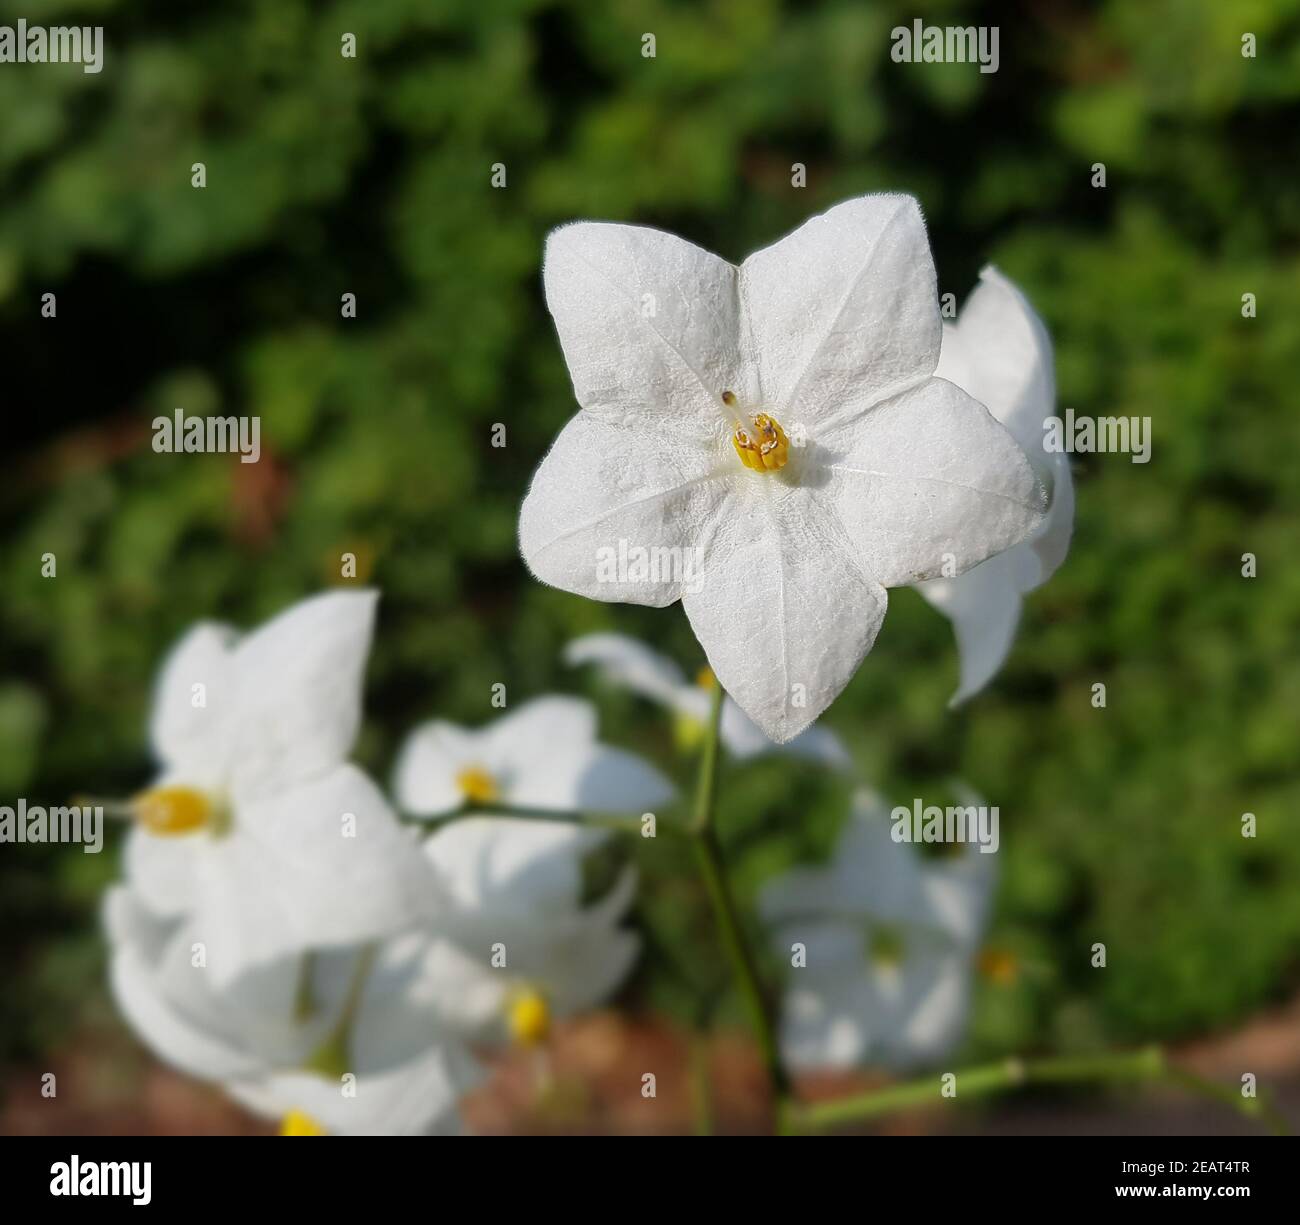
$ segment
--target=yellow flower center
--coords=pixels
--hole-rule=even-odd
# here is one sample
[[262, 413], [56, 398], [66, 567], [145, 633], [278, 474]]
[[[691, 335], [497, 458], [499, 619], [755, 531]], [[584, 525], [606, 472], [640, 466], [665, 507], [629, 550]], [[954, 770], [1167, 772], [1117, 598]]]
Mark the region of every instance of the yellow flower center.
[[135, 797], [131, 805], [132, 813], [145, 829], [156, 835], [184, 835], [219, 823], [220, 807], [204, 792], [186, 786], [170, 785], [151, 789]]
[[544, 996], [536, 990], [530, 988], [519, 991], [508, 1005], [507, 1020], [510, 1035], [515, 1042], [524, 1046], [535, 1046], [545, 1040], [549, 1033], [551, 1024], [550, 1009]]
[[903, 938], [897, 930], [886, 926], [873, 926], [869, 932], [867, 941], [869, 956], [879, 969], [892, 969], [901, 965], [906, 951]]
[[984, 977], [1000, 986], [1011, 986], [1018, 977], [1020, 968], [1018, 959], [1013, 953], [1004, 949], [988, 948], [981, 951], [978, 960], [979, 971]]
[[456, 777], [456, 784], [465, 799], [475, 804], [485, 804], [500, 799], [500, 793], [495, 779], [488, 771], [478, 766], [470, 766], [460, 771]]
[[327, 1134], [325, 1128], [309, 1115], [299, 1109], [292, 1109], [281, 1120], [279, 1131], [279, 1136], [322, 1136]]
[[696, 675], [696, 685], [706, 690], [712, 690], [716, 682], [716, 678], [711, 668], [706, 665], [700, 668]]
[[[748, 417], [748, 423], [740, 422], [732, 436], [733, 445], [744, 467], [760, 472], [779, 470], [786, 465], [789, 455], [789, 441], [780, 424], [768, 414], [760, 412]], [[721, 398], [728, 408], [735, 409], [737, 402], [735, 395], [729, 391], [724, 391]]]

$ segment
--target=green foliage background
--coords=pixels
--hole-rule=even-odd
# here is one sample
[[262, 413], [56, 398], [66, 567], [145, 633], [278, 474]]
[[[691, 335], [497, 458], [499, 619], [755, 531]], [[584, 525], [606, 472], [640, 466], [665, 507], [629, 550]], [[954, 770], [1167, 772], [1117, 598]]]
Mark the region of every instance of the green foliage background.
[[[578, 217], [663, 226], [736, 260], [845, 196], [881, 189], [915, 192], [929, 220], [942, 289], [963, 299], [987, 260], [1022, 284], [1055, 336], [1061, 409], [1153, 418], [1153, 460], [1078, 456], [1076, 541], [1063, 571], [1029, 601], [1012, 660], [988, 692], [954, 714], [955, 650], [947, 622], [900, 590], [874, 652], [828, 716], [873, 784], [905, 801], [961, 775], [1002, 808], [1003, 876], [993, 939], [1021, 958], [1015, 985], [982, 990], [971, 1049], [1076, 1049], [1226, 1026], [1294, 990], [1300, 941], [1296, 522], [1300, 489], [1300, 175], [1300, 5], [1294, 0], [1008, 3], [563, 2], [54, 0], [39, 7], [0, 3], [0, 19], [104, 24], [105, 70], [0, 65], [0, 341], [5, 407], [0, 796], [59, 803], [76, 792], [129, 793], [149, 776], [143, 729], [154, 669], [171, 640], [199, 617], [251, 624], [336, 579], [339, 553], [354, 550], [383, 596], [360, 759], [385, 777], [400, 736], [423, 716], [485, 721], [491, 684], [505, 681], [512, 703], [547, 690], [585, 691], [558, 656], [572, 634], [607, 627], [643, 636], [693, 668], [703, 661], [681, 613], [586, 602], [532, 582], [516, 554], [515, 515], [532, 470], [575, 405], [540, 291], [539, 256], [548, 229]], [[7, 1056], [32, 1057], [104, 1005], [96, 907], [116, 854], [0, 847], [0, 1031]], [[824, 853], [846, 808], [844, 787], [771, 760], [726, 778], [722, 822], [743, 892], [794, 858]], [[261, 414], [263, 463], [152, 453], [149, 420], [175, 409]], [[920, 15], [932, 23], [999, 25], [1001, 69], [891, 63], [889, 29]], [[665, 852], [646, 857], [648, 918], [703, 982], [717, 976], [694, 897]], [[596, 689], [609, 738], [669, 762], [671, 731], [656, 711]], [[683, 1008], [664, 957], [653, 951], [629, 994], [635, 1004]], [[359, 318], [340, 319], [342, 293], [358, 294]], [[57, 293], [58, 319], [39, 318], [42, 293]], [[1094, 941], [1108, 945], [1109, 969], [1089, 967]], [[342, 32], [357, 34], [358, 59], [339, 56]], [[1239, 836], [1245, 811], [1258, 814], [1258, 838]], [[57, 554], [58, 579], [39, 576], [43, 553]], [[791, 188], [791, 163], [807, 164], [808, 187]], [[507, 188], [488, 186], [493, 162], [507, 165]], [[194, 161], [207, 163], [207, 188], [189, 186]], [[489, 446], [494, 422], [506, 423], [509, 447]], [[1244, 552], [1258, 555], [1259, 577], [1241, 577]], [[1104, 711], [1089, 702], [1096, 681], [1109, 687]]]

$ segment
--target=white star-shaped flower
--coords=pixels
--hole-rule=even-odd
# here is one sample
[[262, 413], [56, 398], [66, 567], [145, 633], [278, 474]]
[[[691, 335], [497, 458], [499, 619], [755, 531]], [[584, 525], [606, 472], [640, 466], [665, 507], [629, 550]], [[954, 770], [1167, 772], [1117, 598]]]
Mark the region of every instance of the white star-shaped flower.
[[[555, 231], [546, 244], [545, 289], [581, 410], [562, 431], [537, 472], [520, 514], [520, 550], [535, 575], [552, 585], [597, 599], [665, 606], [680, 599], [715, 675], [749, 717], [773, 740], [785, 743], [811, 723], [842, 690], [874, 642], [886, 609], [885, 589], [937, 576], [950, 555], [958, 573], [1021, 541], [1041, 521], [1043, 491], [1016, 443], [975, 399], [934, 374], [942, 340], [934, 269], [918, 204], [906, 195], [874, 195], [843, 202], [737, 267], [670, 234], [621, 224], [579, 223]], [[638, 565], [621, 565], [635, 548]]]
[[[490, 814], [493, 804], [517, 807], [640, 813], [670, 802], [675, 790], [662, 773], [632, 753], [598, 742], [595, 708], [583, 699], [553, 695], [532, 699], [480, 729], [470, 729], [436, 719], [415, 728], [399, 751], [392, 787], [400, 810], [419, 817], [431, 817], [453, 812], [468, 802]], [[571, 827], [545, 822], [561, 841], [572, 833]]]
[[844, 1069], [867, 1061], [900, 1068], [941, 1056], [959, 1041], [967, 1013], [974, 956], [987, 918], [995, 873], [989, 857], [968, 844], [956, 860], [930, 862], [892, 839], [888, 807], [870, 791], [857, 795], [852, 815], [827, 868], [796, 867], [767, 884], [760, 897], [760, 912], [773, 929], [772, 947], [788, 963], [795, 945], [804, 946], [806, 965], [791, 969], [782, 1011], [781, 1041], [783, 1057], [796, 1069]]
[[[564, 658], [571, 665], [593, 664], [607, 681], [660, 704], [675, 714], [677, 739], [685, 749], [695, 747], [704, 736], [716, 679], [707, 667], [692, 684], [674, 661], [632, 638], [621, 634], [604, 632], [585, 635], [568, 643]], [[781, 747], [772, 742], [729, 697], [724, 698], [720, 719], [720, 739], [728, 751], [743, 761], [775, 750], [839, 769], [848, 769], [853, 762], [839, 737], [828, 728], [811, 726]]]
[[358, 731], [363, 674], [371, 637], [376, 596], [369, 592], [337, 592], [304, 600], [240, 640], [227, 627], [201, 624], [184, 637], [161, 669], [150, 732], [163, 771], [152, 787], [129, 805], [136, 819], [124, 852], [127, 877], [143, 903], [160, 916], [190, 915], [207, 947], [212, 975], [225, 984], [246, 969], [305, 948], [345, 945], [394, 933], [433, 912], [437, 889], [413, 836], [402, 828], [377, 786], [346, 759]]
[[1017, 287], [991, 265], [982, 271], [980, 281], [955, 323], [945, 324], [938, 373], [986, 405], [1026, 452], [1051, 494], [1051, 505], [1042, 523], [1028, 539], [955, 578], [940, 577], [918, 585], [917, 590], [952, 621], [960, 656], [960, 682], [950, 704], [957, 705], [982, 689], [1000, 669], [1010, 649], [1018, 623], [1024, 594], [1042, 585], [1058, 568], [1068, 552], [1073, 525], [1074, 495], [1068, 454], [1045, 451], [1043, 425], [1055, 407], [1055, 385], [1052, 346], [1044, 325]]
[[635, 873], [628, 867], [605, 894], [588, 905], [583, 898], [582, 856], [594, 840], [588, 838], [557, 840], [553, 822], [468, 817], [434, 833], [425, 843], [426, 852], [450, 901], [449, 911], [430, 929], [422, 960], [423, 989], [453, 1026], [475, 1040], [509, 1039], [526, 1046], [547, 1038], [552, 1021], [596, 1007], [617, 988], [634, 963], [640, 945], [636, 935], [621, 925], [635, 894]]
[[117, 1003], [139, 1038], [162, 1060], [188, 1074], [219, 1085], [254, 1112], [281, 1120], [289, 1134], [443, 1134], [461, 1131], [458, 1101], [481, 1077], [481, 1070], [423, 990], [420, 938], [400, 936], [382, 945], [372, 959], [355, 948], [279, 959], [246, 971], [221, 988], [195, 954], [203, 933], [192, 918], [159, 918], [125, 886], [115, 886], [104, 899], [110, 950], [110, 980]]

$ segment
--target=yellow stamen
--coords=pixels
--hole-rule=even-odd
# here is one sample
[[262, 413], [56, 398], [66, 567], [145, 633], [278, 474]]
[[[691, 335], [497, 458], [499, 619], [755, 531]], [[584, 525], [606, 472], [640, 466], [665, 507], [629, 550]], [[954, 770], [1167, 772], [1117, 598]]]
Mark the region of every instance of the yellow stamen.
[[460, 771], [456, 777], [456, 785], [467, 800], [476, 804], [485, 804], [500, 799], [500, 793], [495, 779], [488, 771], [478, 766], [470, 766]]
[[534, 989], [525, 989], [516, 994], [508, 1007], [507, 1021], [512, 1040], [524, 1046], [535, 1046], [545, 1040], [550, 1031], [551, 1019], [549, 1007], [543, 995]]
[[716, 683], [716, 678], [711, 668], [706, 665], [698, 670], [696, 677], [696, 685], [706, 690], [712, 690]]
[[325, 1128], [309, 1115], [299, 1109], [292, 1109], [281, 1120], [279, 1131], [279, 1136], [322, 1136], [327, 1134]]
[[892, 969], [902, 964], [905, 952], [904, 942], [900, 934], [893, 928], [883, 927], [873, 927], [868, 936], [868, 949], [870, 957], [880, 969]]
[[1005, 949], [988, 948], [981, 951], [978, 960], [979, 971], [986, 978], [1000, 986], [1011, 986], [1019, 976], [1019, 962], [1015, 954]]
[[156, 835], [181, 835], [191, 833], [214, 823], [217, 808], [205, 793], [190, 787], [173, 785], [154, 788], [135, 796], [131, 806], [134, 815], [145, 829]]
[[745, 467], [759, 472], [779, 470], [786, 465], [789, 455], [789, 442], [779, 422], [766, 413], [757, 413], [751, 418], [752, 426], [739, 425], [733, 434], [732, 441], [738, 455]]

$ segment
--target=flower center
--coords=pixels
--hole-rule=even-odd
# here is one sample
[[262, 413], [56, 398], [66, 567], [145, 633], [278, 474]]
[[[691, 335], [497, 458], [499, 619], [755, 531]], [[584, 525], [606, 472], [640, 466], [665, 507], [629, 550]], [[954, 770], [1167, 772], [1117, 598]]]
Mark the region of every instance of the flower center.
[[902, 964], [905, 951], [903, 938], [897, 930], [886, 926], [873, 926], [868, 935], [868, 954], [877, 967], [884, 969], [896, 968]]
[[514, 995], [507, 1008], [507, 1023], [511, 1037], [518, 1044], [529, 1047], [538, 1045], [548, 1036], [551, 1024], [550, 1009], [544, 996], [534, 988], [525, 988]]
[[471, 766], [463, 769], [456, 776], [456, 785], [467, 801], [476, 804], [485, 804], [498, 800], [501, 795], [494, 776], [481, 766]]
[[707, 691], [711, 691], [716, 683], [716, 678], [711, 668], [706, 665], [700, 668], [696, 675], [696, 685]]
[[205, 827], [212, 827], [215, 832], [224, 826], [226, 819], [224, 808], [207, 794], [197, 789], [178, 785], [169, 785], [151, 789], [136, 796], [130, 806], [132, 814], [146, 830], [157, 835], [168, 836], [189, 834]]
[[[760, 412], [748, 416], [747, 421], [737, 417], [738, 423], [732, 437], [733, 446], [745, 468], [761, 472], [779, 470], [786, 465], [789, 455], [789, 441], [779, 422], [767, 413]], [[723, 403], [730, 409], [735, 410], [738, 403], [733, 392], [725, 390], [722, 394]]]
[[1018, 978], [1020, 966], [1015, 954], [1004, 949], [994, 948], [987, 948], [981, 951], [978, 960], [978, 969], [985, 978], [1000, 986], [1011, 986]]
[[279, 1136], [322, 1136], [326, 1134], [325, 1128], [309, 1115], [299, 1109], [292, 1109], [281, 1120], [279, 1131]]

